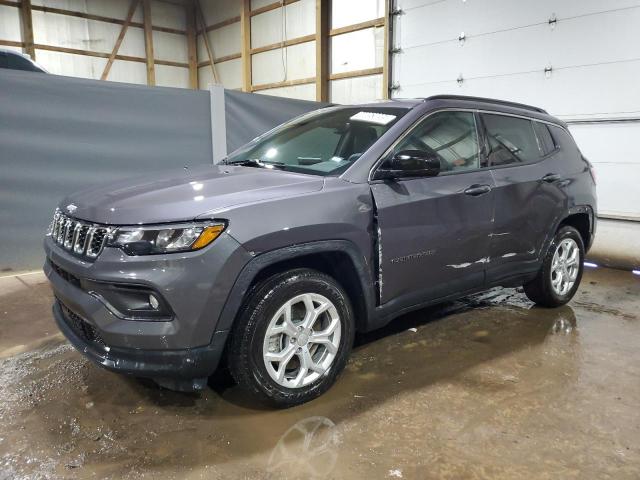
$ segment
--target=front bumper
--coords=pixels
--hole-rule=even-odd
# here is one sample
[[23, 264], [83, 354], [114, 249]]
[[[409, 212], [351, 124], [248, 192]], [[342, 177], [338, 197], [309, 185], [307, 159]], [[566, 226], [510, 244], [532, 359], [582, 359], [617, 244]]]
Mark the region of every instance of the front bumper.
[[107, 346], [97, 330], [87, 322], [69, 309], [56, 299], [53, 308], [53, 315], [60, 330], [74, 347], [93, 362], [107, 369], [115, 372], [164, 381], [175, 379], [197, 379], [209, 377], [216, 369], [223, 351], [226, 336], [220, 335], [215, 335], [211, 344], [203, 347], [178, 350], [145, 350], [111, 347]]
[[[208, 377], [217, 368], [228, 332], [217, 328], [220, 314], [238, 274], [251, 256], [231, 237], [223, 234], [215, 243], [200, 251], [183, 254], [129, 257], [116, 248], [106, 248], [93, 263], [77, 258], [58, 246], [48, 236], [44, 243], [47, 259], [43, 268], [56, 298], [53, 313], [60, 330], [79, 351], [96, 363], [108, 369], [138, 376], [159, 379], [190, 379]], [[168, 304], [173, 316], [167, 320], [147, 320], [122, 318], [86, 285], [92, 282], [123, 285], [136, 285], [156, 291]]]

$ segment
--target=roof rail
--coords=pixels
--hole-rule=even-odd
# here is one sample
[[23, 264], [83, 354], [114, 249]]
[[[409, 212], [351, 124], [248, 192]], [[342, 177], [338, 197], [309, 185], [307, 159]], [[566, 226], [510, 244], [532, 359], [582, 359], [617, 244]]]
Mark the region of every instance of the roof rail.
[[525, 104], [514, 102], [489, 98], [458, 95], [450, 95], [444, 94], [442, 95], [436, 95], [424, 98], [424, 101], [433, 100], [461, 100], [479, 102], [496, 104], [511, 107], [529, 110], [541, 113], [548, 114], [548, 112], [541, 108]]

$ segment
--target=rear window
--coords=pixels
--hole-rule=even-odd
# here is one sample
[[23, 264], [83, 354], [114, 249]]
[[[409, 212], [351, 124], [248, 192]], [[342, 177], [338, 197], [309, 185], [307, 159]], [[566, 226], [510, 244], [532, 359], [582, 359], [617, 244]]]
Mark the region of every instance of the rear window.
[[490, 166], [497, 166], [518, 163], [528, 163], [538, 161], [541, 155], [537, 140], [531, 120], [515, 117], [493, 114], [482, 114], [483, 121], [487, 137], [489, 149], [488, 157]]

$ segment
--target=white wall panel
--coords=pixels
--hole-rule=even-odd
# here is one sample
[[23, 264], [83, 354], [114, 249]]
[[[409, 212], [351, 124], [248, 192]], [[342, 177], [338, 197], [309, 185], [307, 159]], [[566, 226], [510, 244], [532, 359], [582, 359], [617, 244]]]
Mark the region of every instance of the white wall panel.
[[330, 101], [335, 103], [344, 104], [355, 104], [368, 102], [377, 99], [381, 99], [382, 95], [382, 75], [367, 76], [334, 80], [330, 81]]
[[221, 28], [208, 32], [209, 37], [215, 57], [223, 57], [228, 55], [240, 53], [241, 51], [241, 25], [239, 21]]
[[200, 0], [200, 3], [207, 25], [212, 25], [240, 15], [241, 10], [242, 0]]
[[3, 49], [13, 51], [20, 53], [24, 53], [22, 48], [21, 47], [7, 46], [2, 46]]
[[[563, 119], [582, 119], [628, 117], [640, 118], [640, 49], [640, 1], [624, 0], [603, 1], [581, 0], [514, 2], [510, 0], [471, 0], [465, 1], [397, 0], [405, 13], [397, 17], [393, 45], [402, 48], [403, 53], [393, 56], [393, 76], [400, 89], [393, 94], [397, 97], [419, 97], [443, 93], [492, 97], [538, 105]], [[640, 156], [629, 143], [640, 135], [640, 124], [597, 124], [571, 126], [578, 144], [597, 169], [600, 211], [609, 214], [640, 218], [640, 195], [633, 179], [640, 178]], [[547, 22], [553, 13], [558, 18], [554, 29]], [[461, 45], [456, 38], [463, 31], [468, 39]], [[543, 73], [547, 65], [553, 69], [550, 75]], [[460, 74], [464, 80], [460, 86], [455, 80]]]
[[279, 8], [251, 17], [251, 47], [255, 48], [315, 33], [315, 0], [301, 0], [284, 8]]
[[151, 14], [153, 26], [157, 26], [177, 29], [186, 30], [186, 11], [184, 7], [180, 5], [159, 1], [151, 2]]
[[157, 59], [180, 62], [187, 63], [188, 59], [186, 36], [178, 34], [168, 33], [154, 30], [152, 33], [153, 39], [154, 57]]
[[[241, 70], [242, 66], [241, 59], [236, 59], [215, 64], [217, 74], [219, 80], [225, 88], [232, 89], [241, 89], [242, 85], [242, 78]], [[210, 66], [198, 68], [199, 89], [207, 89], [210, 84], [213, 84], [213, 77]]]
[[[237, 54], [241, 52], [240, 23], [236, 23], [211, 31], [207, 33], [210, 45], [213, 52], [214, 58], [218, 58], [233, 54]], [[208, 61], [209, 59], [205, 43], [202, 35], [198, 35], [197, 40], [197, 49], [199, 61]]]
[[331, 37], [331, 73], [337, 73], [370, 68], [379, 67], [383, 66], [384, 35], [384, 28], [370, 28], [367, 29]]
[[314, 77], [315, 75], [315, 41], [291, 46], [284, 49], [277, 49], [252, 55], [252, 76], [254, 85], [277, 82], [296, 79]]
[[251, 9], [254, 10], [261, 8], [268, 5], [275, 2], [273, 1], [275, 0], [251, 0], [250, 5], [251, 3]]
[[220, 81], [225, 88], [234, 89], [242, 88], [242, 59], [236, 59], [218, 63], [215, 66]]
[[37, 62], [45, 68], [49, 72], [54, 74], [77, 77], [99, 79], [107, 60], [103, 58], [71, 54], [41, 50], [36, 50], [36, 56]]
[[209, 85], [214, 83], [213, 81], [213, 77], [211, 69], [208, 65], [205, 67], [200, 67], [198, 70], [198, 77], [199, 89], [207, 89]]
[[[68, 10], [119, 19], [125, 19], [130, 5], [130, 0], [37, 0], [32, 0], [32, 4]], [[133, 17], [133, 21], [142, 22], [142, 8], [138, 7]]]
[[315, 93], [316, 89], [314, 83], [310, 84], [298, 85], [286, 87], [282, 87], [259, 91], [258, 94], [268, 95], [300, 99], [304, 100], [315, 101]]
[[283, 29], [283, 9], [279, 8], [251, 17], [251, 47], [255, 48], [285, 40]]
[[108, 79], [111, 81], [140, 84], [146, 85], [147, 83], [146, 64], [141, 62], [135, 62], [119, 60], [115, 60], [111, 68]]
[[188, 68], [160, 65], [155, 65], [155, 71], [156, 85], [161, 86], [172, 87], [189, 88], [189, 72]]
[[610, 214], [629, 217], [635, 217], [640, 220], [640, 191], [637, 187], [637, 183], [640, 178], [640, 162], [638, 158], [637, 141], [640, 136], [640, 122], [636, 123], [619, 123], [579, 124], [571, 125], [570, 129], [583, 154], [594, 164], [598, 181], [599, 209], [601, 214]]
[[384, 8], [385, 0], [333, 0], [331, 3], [331, 28], [338, 28], [370, 20], [382, 17], [384, 16]]
[[290, 39], [308, 35], [315, 33], [315, 24], [316, 0], [299, 0], [298, 2], [285, 6], [286, 16], [286, 39]]
[[[146, 57], [146, 52], [144, 34], [144, 30], [136, 27], [129, 27], [125, 35], [118, 52], [119, 55], [125, 55], [141, 57]], [[111, 46], [111, 49], [107, 52], [111, 54], [111, 50], [115, 44], [116, 38]]]
[[[22, 40], [21, 35], [21, 21], [18, 7], [0, 5], [0, 40], [20, 41]], [[2, 48], [7, 48], [3, 46]]]
[[[34, 43], [107, 53], [111, 53], [121, 29], [120, 25], [99, 21], [63, 15], [33, 11]], [[142, 29], [136, 28], [129, 28], [122, 45], [119, 54], [125, 55], [144, 56], [145, 52]]]

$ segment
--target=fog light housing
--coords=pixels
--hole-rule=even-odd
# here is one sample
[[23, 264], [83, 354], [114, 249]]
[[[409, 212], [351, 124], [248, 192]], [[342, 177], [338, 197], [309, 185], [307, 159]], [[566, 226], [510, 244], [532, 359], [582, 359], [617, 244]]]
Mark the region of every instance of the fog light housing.
[[115, 315], [123, 319], [141, 321], [171, 321], [174, 315], [169, 305], [159, 293], [145, 286], [106, 283], [87, 280], [82, 280], [82, 288], [100, 301]]

